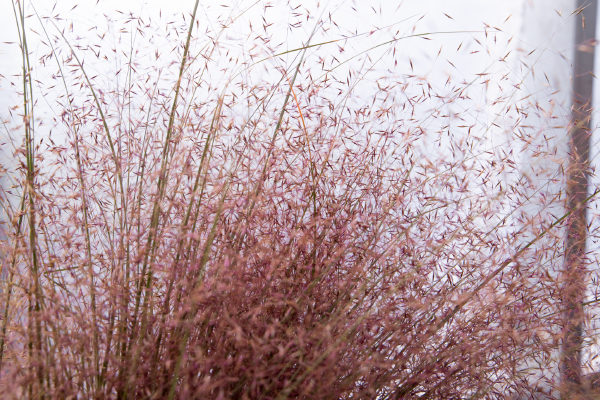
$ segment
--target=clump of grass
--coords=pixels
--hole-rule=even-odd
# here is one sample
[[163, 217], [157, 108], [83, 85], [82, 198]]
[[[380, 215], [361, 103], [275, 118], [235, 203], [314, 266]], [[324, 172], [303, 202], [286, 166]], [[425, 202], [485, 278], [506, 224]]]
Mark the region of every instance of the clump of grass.
[[[15, 187], [2, 193], [7, 239], [3, 244], [3, 307], [0, 378], [5, 391], [17, 397], [80, 398], [487, 398], [530, 394], [539, 389], [551, 393], [557, 383], [553, 368], [561, 336], [559, 271], [563, 237], [561, 227], [570, 213], [528, 215], [523, 208], [535, 202], [543, 210], [564, 207], [561, 198], [548, 196], [548, 181], [527, 179], [516, 149], [526, 151], [537, 139], [516, 119], [530, 111], [515, 101], [514, 90], [499, 97], [503, 115], [515, 116], [499, 134], [503, 143], [489, 151], [484, 136], [502, 122], [478, 123], [469, 110], [445, 114], [440, 110], [467, 103], [477, 81], [451, 82], [441, 89], [415, 77], [386, 76], [364, 52], [362, 70], [345, 70], [341, 59], [326, 67], [328, 47], [317, 39], [334, 24], [316, 16], [301, 48], [284, 52], [256, 38], [263, 55], [218, 73], [227, 59], [225, 33], [247, 10], [234, 11], [206, 41], [200, 39], [197, 1], [184, 29], [172, 28], [179, 61], [163, 67], [136, 60], [139, 49], [131, 45], [122, 69], [98, 78], [91, 60], [103, 57], [104, 50], [82, 45], [51, 23], [42, 23], [50, 52], [39, 61], [57, 68], [53, 85], [61, 87], [52, 128], [55, 139], [36, 136], [35, 102], [23, 4], [15, 2], [23, 54], [23, 112], [12, 121], [25, 137], [15, 152], [20, 164], [8, 171]], [[129, 34], [150, 30], [148, 22], [133, 16], [127, 19]], [[394, 56], [395, 36], [382, 55]], [[321, 56], [322, 70], [308, 68]], [[57, 133], [64, 134], [64, 143], [55, 143]], [[271, 76], [260, 75], [265, 64]]]

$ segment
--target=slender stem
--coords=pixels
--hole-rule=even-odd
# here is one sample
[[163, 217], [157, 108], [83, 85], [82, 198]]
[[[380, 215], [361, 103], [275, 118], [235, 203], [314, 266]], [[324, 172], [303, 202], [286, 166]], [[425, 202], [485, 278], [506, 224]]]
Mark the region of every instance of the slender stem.
[[[567, 206], [572, 214], [567, 222], [565, 249], [565, 265], [562, 274], [564, 282], [563, 306], [566, 310], [564, 314], [564, 335], [561, 371], [565, 396], [583, 393], [581, 354], [583, 343], [583, 326], [584, 320], [583, 305], [586, 283], [586, 246], [587, 232], [586, 213], [587, 207], [583, 201], [588, 196], [589, 174], [589, 155], [591, 131], [591, 117], [594, 59], [597, 6], [597, 0], [577, 0], [577, 7], [581, 11], [576, 19], [575, 30], [575, 57], [573, 65], [572, 126], [570, 133], [570, 163], [567, 175]], [[591, 46], [585, 45], [590, 40]], [[580, 46], [586, 46], [585, 51]]]

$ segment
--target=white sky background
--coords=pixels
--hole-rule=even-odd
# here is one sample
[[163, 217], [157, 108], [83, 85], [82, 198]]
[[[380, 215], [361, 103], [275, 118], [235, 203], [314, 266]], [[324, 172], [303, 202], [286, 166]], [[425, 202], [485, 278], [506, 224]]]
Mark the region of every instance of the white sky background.
[[[447, 78], [470, 81], [480, 72], [500, 74], [509, 64], [496, 62], [518, 42], [505, 43], [519, 32], [521, 0], [511, 0], [502, 2], [474, 0], [367, 1], [332, 0], [325, 2], [291, 0], [289, 7], [285, 2], [275, 2], [265, 13], [268, 22], [276, 24], [269, 29], [274, 33], [272, 43], [282, 43], [278, 50], [283, 51], [300, 47], [306, 41], [315, 22], [313, 18], [292, 33], [287, 27], [288, 22], [305, 21], [304, 16], [307, 12], [316, 18], [326, 8], [325, 18], [330, 14], [340, 29], [331, 35], [319, 33], [312, 43], [320, 42], [358, 33], [368, 33], [376, 28], [389, 27], [385, 29], [340, 43], [344, 50], [339, 61], [347, 59], [389, 39], [414, 33], [432, 33], [428, 39], [412, 38], [397, 42], [397, 65], [391, 63], [389, 56], [378, 63], [378, 67], [398, 76], [410, 73], [424, 77], [431, 83], [443, 86]], [[102, 42], [111, 47], [118, 38], [114, 29], [127, 18], [127, 14], [140, 15], [147, 21], [151, 18], [153, 27], [164, 34], [166, 22], [175, 22], [176, 26], [186, 27], [181, 13], [190, 14], [194, 2], [177, 0], [167, 2], [130, 0], [114, 1], [76, 1], [62, 0], [55, 5], [50, 1], [32, 1], [41, 17], [50, 15], [61, 18], [56, 24], [62, 27], [73, 21], [73, 30], [68, 39], [92, 37], [92, 43], [99, 43], [95, 34], [107, 34]], [[5, 109], [19, 102], [8, 81], [18, 79], [21, 64], [18, 46], [0, 43], [0, 72], [6, 79], [0, 79], [0, 115], [5, 115]], [[261, 0], [227, 29], [224, 40], [232, 39], [232, 45], [244, 58], [251, 49], [251, 40], [244, 42], [251, 22], [255, 31], [260, 31], [265, 1]], [[254, 1], [229, 2], [221, 1], [201, 1], [198, 34], [206, 30], [216, 31], [217, 16], [226, 16], [233, 8], [235, 13], [252, 5]], [[4, 2], [0, 9], [1, 42], [17, 42], [18, 38], [10, 2]], [[47, 47], [40, 44], [38, 35], [30, 33], [28, 37], [33, 60], [49, 51]], [[158, 46], [163, 64], [171, 49], [171, 43], [157, 39], [147, 48], [150, 55]], [[52, 71], [38, 67], [34, 69], [35, 80], [46, 82]], [[484, 104], [493, 93], [486, 89], [480, 91], [479, 98], [470, 93], [474, 103]], [[56, 110], [46, 109], [38, 102], [38, 118], [49, 118]], [[27, 19], [27, 24], [43, 37], [36, 16]], [[338, 43], [319, 48], [319, 52], [339, 52]], [[360, 57], [341, 68], [360, 70]], [[368, 51], [371, 58], [380, 55], [388, 46]], [[472, 38], [478, 38], [490, 53], [478, 49]], [[304, 15], [297, 17], [291, 15], [290, 7], [301, 6], [296, 11]], [[96, 68], [97, 60], [87, 60], [89, 69]], [[51, 25], [46, 24], [50, 36], [56, 34]], [[111, 17], [116, 23], [107, 24], [105, 16]], [[223, 72], [220, 84], [224, 84], [228, 75]], [[126, 57], [119, 57], [116, 62], [126, 62]], [[291, 60], [297, 53], [284, 56]], [[108, 72], [105, 79], [115, 79]], [[500, 28], [505, 32], [499, 32], [490, 27]], [[489, 36], [485, 36], [486, 23]], [[415, 70], [411, 72], [410, 61]], [[230, 7], [221, 7], [226, 2]], [[85, 39], [79, 42], [86, 45]]]
[[[307, 13], [317, 18], [323, 9], [340, 28], [331, 35], [319, 33], [313, 42], [321, 42], [359, 33], [368, 33], [378, 28], [387, 28], [340, 43], [343, 53], [336, 43], [325, 46], [307, 55], [330, 52], [343, 61], [388, 40], [398, 32], [397, 37], [418, 33], [431, 33], [428, 40], [413, 38], [397, 41], [396, 65], [388, 55], [376, 66], [389, 75], [403, 76], [411, 74], [426, 78], [431, 84], [443, 88], [447, 79], [469, 82], [485, 71], [491, 75], [491, 83], [471, 92], [472, 103], [458, 103], [452, 112], [464, 112], [469, 109], [469, 117], [485, 125], [497, 120], [496, 114], [504, 105], [488, 106], [493, 98], [525, 75], [527, 71], [516, 60], [533, 49], [546, 49], [538, 61], [539, 68], [549, 76], [552, 85], [545, 85], [542, 72], [522, 85], [522, 97], [532, 94], [540, 98], [561, 88], [564, 101], [570, 96], [570, 69], [568, 60], [572, 57], [572, 24], [568, 23], [573, 1], [545, 0], [358, 0], [303, 1], [291, 0], [287, 2], [272, 1], [265, 15], [269, 23], [274, 23], [272, 44], [280, 44], [281, 52], [302, 46], [315, 23], [315, 18], [306, 22]], [[101, 49], [108, 54], [119, 37], [118, 29], [130, 13], [150, 22], [157, 36], [140, 54], [139, 62], [151, 64], [156, 47], [161, 54], [158, 64], [168, 63], [173, 44], [160, 36], [165, 34], [167, 22], [186, 30], [194, 0], [145, 1], [135, 0], [61, 0], [55, 5], [53, 1], [32, 1], [40, 15], [62, 18], [55, 23], [62, 28], [74, 24], [68, 37], [85, 45], [86, 38], [107, 48]], [[0, 4], [0, 115], [6, 121], [9, 108], [19, 103], [12, 82], [18, 84], [21, 71], [21, 60], [18, 46], [6, 42], [19, 42], [12, 7], [8, 0]], [[262, 30], [264, 7], [268, 2], [260, 0], [229, 28], [223, 40], [229, 42], [233, 53], [245, 58], [252, 50], [249, 22], [257, 32]], [[198, 13], [199, 27], [193, 35], [201, 40], [203, 32], [217, 30], [217, 16], [226, 17], [232, 9], [234, 14], [254, 4], [254, 0], [238, 2], [203, 0]], [[34, 79], [50, 86], [50, 77], [56, 66], [53, 60], [48, 61], [49, 69], [38, 66], [36, 60], [49, 50], [39, 41], [44, 35], [35, 15], [27, 19], [27, 25], [41, 35], [27, 33], [34, 64]], [[92, 76], [98, 74], [96, 82], [100, 85], [110, 79], [117, 79], [109, 72], [118, 69], [119, 65], [105, 65], [89, 57], [85, 62]], [[37, 111], [38, 122], [49, 127], [51, 120], [59, 111], [40, 101]], [[13, 150], [5, 132], [0, 132], [0, 162], [9, 162]], [[224, 57], [222, 74], [211, 74], [215, 88], [223, 85], [232, 74]], [[279, 79], [280, 72], [266, 65], [251, 72]], [[342, 67], [350, 70], [360, 70], [362, 60], [358, 57]], [[488, 132], [487, 142], [491, 149], [498, 145], [493, 129]], [[288, 22], [305, 21], [304, 27], [290, 32]], [[373, 58], [385, 54], [386, 47], [368, 51]], [[568, 115], [568, 104], [557, 104], [558, 114]], [[596, 51], [596, 75], [600, 77], [600, 51]], [[600, 106], [600, 91], [595, 86], [595, 105]], [[591, 152], [594, 159], [600, 159], [597, 144]], [[128, 60], [124, 56], [111, 60], [122, 65]], [[301, 16], [294, 16], [289, 9], [297, 6]], [[591, 248], [599, 254], [600, 244], [591, 243]], [[290, 63], [297, 53], [290, 53], [284, 57]], [[500, 77], [509, 73], [513, 80], [501, 81]], [[46, 24], [50, 35], [57, 34], [50, 24]], [[498, 62], [511, 50], [506, 62]], [[28, 15], [34, 13], [27, 1]], [[592, 143], [598, 143], [600, 136], [596, 134]], [[366, 85], [362, 89], [366, 95], [370, 88]], [[106, 16], [116, 22], [108, 25]], [[474, 39], [483, 42], [479, 48]], [[600, 177], [592, 183], [600, 185]], [[100, 42], [96, 36], [105, 34]], [[600, 206], [599, 202], [592, 205], [593, 209]]]

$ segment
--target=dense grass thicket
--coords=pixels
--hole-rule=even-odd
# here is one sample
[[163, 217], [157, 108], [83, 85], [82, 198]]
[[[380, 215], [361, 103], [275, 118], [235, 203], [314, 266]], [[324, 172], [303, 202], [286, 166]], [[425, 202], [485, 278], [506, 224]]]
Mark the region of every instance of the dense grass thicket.
[[[562, 342], [565, 288], [571, 288], [562, 277], [565, 225], [571, 216], [564, 191], [568, 154], [549, 142], [545, 130], [530, 123], [534, 118], [569, 129], [569, 121], [554, 121], [552, 107], [524, 98], [521, 88], [535, 66], [536, 57], [521, 53], [524, 69], [498, 73], [504, 54], [478, 75], [431, 81], [395, 48], [404, 40], [426, 40], [435, 35], [412, 29], [415, 21], [351, 35], [336, 28], [334, 9], [313, 15], [292, 5], [274, 4], [294, 15], [288, 28], [302, 43], [294, 49], [271, 33], [269, 3], [244, 3], [225, 9], [219, 20], [207, 24], [198, 3], [175, 23], [157, 29], [155, 22], [132, 15], [111, 22], [113, 37], [92, 29], [87, 38], [76, 37], [69, 28], [71, 21], [43, 15], [18, 0], [14, 3], [24, 67], [17, 91], [22, 101], [6, 113], [3, 135], [13, 157], [3, 166], [1, 268], [0, 389], [4, 398], [251, 399], [526, 398], [560, 391], [557, 363]], [[463, 34], [465, 44], [486, 53], [483, 36], [507, 41], [500, 31], [487, 27], [479, 32]], [[242, 38], [234, 28], [253, 13], [264, 13], [264, 24]], [[353, 39], [377, 33], [383, 36], [379, 46], [353, 52]], [[27, 43], [32, 34], [42, 42], [47, 53], [34, 59]], [[53, 111], [51, 118], [38, 118], [36, 110], [46, 104]], [[36, 68], [52, 71], [51, 78], [37, 81]], [[45, 29], [33, 32], [27, 26], [35, 22]], [[153, 48], [156, 39], [168, 45]]]

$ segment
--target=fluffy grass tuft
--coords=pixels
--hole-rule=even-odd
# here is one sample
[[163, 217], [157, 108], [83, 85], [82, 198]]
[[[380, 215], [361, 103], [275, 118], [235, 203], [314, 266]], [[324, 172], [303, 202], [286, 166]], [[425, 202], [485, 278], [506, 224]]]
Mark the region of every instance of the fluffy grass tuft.
[[[73, 38], [63, 21], [32, 12], [28, 20], [22, 1], [14, 4], [23, 58], [21, 104], [5, 125], [6, 135], [21, 138], [4, 172], [11, 185], [1, 191], [6, 239], [2, 243], [2, 331], [0, 337], [0, 385], [15, 398], [230, 398], [275, 399], [298, 398], [521, 398], [557, 389], [556, 358], [562, 337], [561, 278], [564, 224], [569, 218], [562, 195], [552, 191], [564, 178], [541, 167], [541, 160], [563, 161], [555, 149], [544, 145], [543, 133], [527, 127], [527, 116], [540, 111], [519, 101], [515, 87], [484, 105], [471, 100], [489, 73], [436, 86], [417, 72], [399, 74], [378, 67], [386, 60], [393, 64], [398, 42], [435, 35], [418, 32], [392, 36], [377, 46], [343, 56], [357, 37], [336, 36], [332, 17], [303, 15], [293, 26], [306, 28], [303, 45], [291, 50], [271, 44], [267, 21], [242, 60], [233, 61], [229, 31], [256, 6], [237, 7], [211, 31], [199, 26], [198, 1], [182, 26], [174, 24], [162, 35], [176, 61], [163, 63], [160, 50], [136, 44], [155, 34], [152, 22], [132, 15], [125, 19], [114, 53], [104, 44]], [[38, 62], [54, 71], [53, 92], [32, 76], [27, 24], [37, 18], [44, 30], [38, 33], [49, 50]], [[55, 116], [44, 125], [34, 117], [40, 101], [48, 101]], [[479, 106], [501, 110], [484, 123], [476, 114]], [[102, 70], [103, 56], [118, 68]], [[36, 133], [51, 124], [51, 136]], [[358, 70], [351, 66], [352, 57], [363, 63]]]

